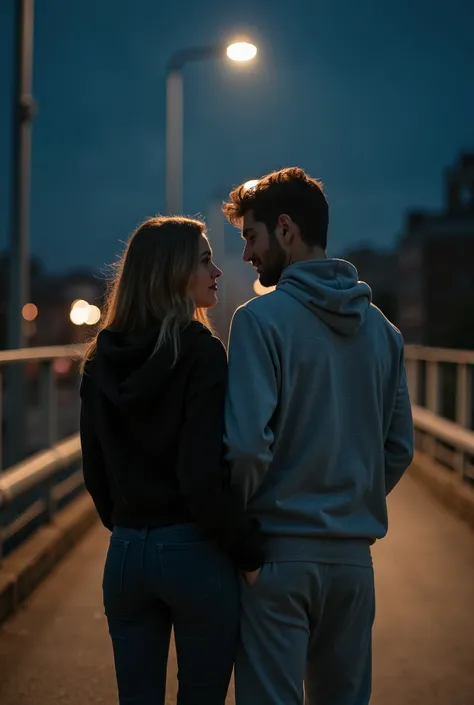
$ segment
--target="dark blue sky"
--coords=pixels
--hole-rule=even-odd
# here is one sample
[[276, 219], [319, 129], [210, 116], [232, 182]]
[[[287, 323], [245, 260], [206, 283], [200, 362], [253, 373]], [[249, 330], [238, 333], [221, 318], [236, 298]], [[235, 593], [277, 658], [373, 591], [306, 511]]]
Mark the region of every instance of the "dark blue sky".
[[[164, 209], [164, 67], [170, 55], [179, 48], [227, 39], [244, 30], [260, 45], [259, 61], [250, 71], [221, 62], [204, 62], [185, 69], [185, 212], [206, 213], [211, 197], [219, 190], [282, 166], [297, 164], [324, 181], [332, 210], [330, 240], [332, 253], [364, 241], [387, 248], [401, 230], [405, 209], [414, 206], [438, 207], [441, 203], [442, 171], [455, 160], [460, 149], [474, 149], [474, 3], [470, 0], [357, 0], [293, 0], [239, 0], [238, 4], [214, 0], [175, 0], [169, 4], [156, 0], [36, 0], [34, 86], [39, 109], [34, 125], [31, 230], [32, 249], [52, 271], [83, 264], [97, 269], [114, 258], [130, 231], [142, 218]], [[10, 109], [12, 90], [13, 17], [14, 0], [0, 0], [0, 249], [6, 247], [9, 223]]]

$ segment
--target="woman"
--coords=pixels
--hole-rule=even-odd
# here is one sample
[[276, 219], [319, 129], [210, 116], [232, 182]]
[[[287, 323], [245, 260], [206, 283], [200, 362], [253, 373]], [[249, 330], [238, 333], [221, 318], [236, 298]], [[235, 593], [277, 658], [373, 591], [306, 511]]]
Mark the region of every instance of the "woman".
[[222, 273], [214, 264], [204, 224], [191, 219], [156, 217], [144, 222], [131, 237], [110, 290], [103, 327], [85, 354], [81, 392], [81, 437], [85, 483], [104, 525], [112, 531], [103, 578], [104, 603], [113, 645], [120, 705], [157, 705], [164, 702], [168, 651], [172, 626], [179, 660], [179, 705], [224, 705], [232, 669], [238, 626], [238, 595], [236, 569], [255, 570], [263, 563], [258, 524], [246, 518], [237, 499], [231, 493], [221, 459], [227, 363], [224, 347], [211, 332], [205, 311], [217, 303], [217, 282]]

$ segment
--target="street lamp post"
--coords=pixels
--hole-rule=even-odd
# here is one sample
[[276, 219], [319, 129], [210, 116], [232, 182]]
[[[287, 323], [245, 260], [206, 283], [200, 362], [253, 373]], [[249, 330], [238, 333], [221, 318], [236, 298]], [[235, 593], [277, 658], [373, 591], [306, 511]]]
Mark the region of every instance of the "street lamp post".
[[201, 47], [195, 47], [177, 52], [170, 60], [167, 67], [166, 95], [166, 214], [180, 214], [182, 209], [183, 171], [183, 67], [190, 62], [219, 58], [223, 58], [226, 54], [229, 59], [240, 62], [252, 60], [258, 51], [254, 45], [244, 42], [238, 42], [228, 46], [224, 44], [219, 44]]
[[32, 95], [34, 0], [17, 0], [17, 21], [16, 70], [13, 129], [12, 198], [11, 240], [10, 253], [10, 273], [9, 348], [13, 349], [23, 347], [25, 339], [21, 309], [28, 300], [29, 284], [29, 205], [31, 149], [31, 129], [34, 112], [34, 103]]
[[[16, 66], [13, 125], [12, 204], [10, 256], [10, 288], [8, 326], [8, 348], [13, 349], [23, 348], [25, 344], [24, 323], [22, 315], [22, 307], [28, 302], [29, 282], [29, 204], [31, 149], [31, 129], [34, 112], [34, 102], [32, 96], [34, 15], [34, 0], [16, 0], [17, 15], [16, 20], [17, 35], [16, 44]], [[7, 410], [8, 446], [7, 461], [10, 464], [22, 458], [24, 444], [26, 417], [26, 394], [23, 364], [10, 365], [7, 376]]]

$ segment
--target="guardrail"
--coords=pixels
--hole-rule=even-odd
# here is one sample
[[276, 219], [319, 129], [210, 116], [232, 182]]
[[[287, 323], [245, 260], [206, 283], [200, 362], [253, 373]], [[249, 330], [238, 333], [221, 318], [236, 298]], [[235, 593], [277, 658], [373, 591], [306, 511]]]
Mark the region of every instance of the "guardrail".
[[474, 388], [474, 351], [434, 348], [406, 345], [405, 356], [408, 381], [413, 408], [416, 447], [442, 465], [459, 473], [463, 480], [474, 483], [474, 410], [473, 406]]
[[[46, 348], [17, 351], [0, 352], [0, 366], [13, 362], [37, 360], [41, 363], [40, 403], [42, 407], [45, 438], [50, 441], [50, 447], [0, 473], [0, 558], [20, 544], [40, 526], [53, 520], [55, 512], [84, 490], [79, 435], [75, 434], [55, 444], [57, 429], [57, 409], [55, 405], [53, 360], [63, 356], [75, 357], [79, 351], [77, 347], [66, 346], [61, 348]], [[467, 481], [474, 481], [473, 381], [474, 351], [464, 351], [406, 346], [406, 364], [412, 402], [417, 448], [448, 468], [455, 470]]]
[[27, 459], [10, 469], [0, 474], [0, 568], [3, 557], [29, 537], [40, 526], [53, 521], [55, 513], [84, 490], [79, 434], [75, 434], [47, 450], [42, 451]]
[[[33, 370], [32, 376], [37, 386], [37, 419], [40, 425], [41, 444], [44, 448], [11, 467], [0, 472], [0, 566], [2, 557], [19, 545], [42, 525], [53, 521], [55, 513], [84, 490], [79, 435], [75, 433], [60, 441], [58, 435], [58, 387], [56, 382], [60, 375], [56, 361], [61, 359], [72, 361], [80, 355], [83, 346], [53, 346], [0, 352], [0, 392], [2, 388], [2, 374], [6, 365], [21, 363], [37, 363], [38, 367]], [[78, 399], [77, 377], [73, 366], [70, 371], [70, 389], [73, 399]], [[0, 394], [0, 430], [2, 426], [2, 406]], [[27, 424], [25, 419], [23, 432], [27, 434]], [[1, 438], [0, 434], [0, 458], [1, 454]]]
[[[41, 425], [41, 447], [47, 448], [53, 445], [58, 439], [58, 401], [56, 380], [60, 375], [55, 367], [63, 360], [69, 362], [81, 355], [83, 345], [69, 345], [65, 346], [54, 346], [0, 351], [0, 468], [2, 468], [3, 450], [3, 404], [2, 396], [4, 385], [5, 367], [21, 364], [37, 365], [38, 368], [35, 375], [38, 401], [37, 407], [39, 424]], [[9, 429], [11, 433], [28, 433], [27, 424], [27, 409], [23, 409], [22, 428]], [[8, 386], [6, 392], [8, 397]], [[21, 457], [14, 460], [21, 460]]]

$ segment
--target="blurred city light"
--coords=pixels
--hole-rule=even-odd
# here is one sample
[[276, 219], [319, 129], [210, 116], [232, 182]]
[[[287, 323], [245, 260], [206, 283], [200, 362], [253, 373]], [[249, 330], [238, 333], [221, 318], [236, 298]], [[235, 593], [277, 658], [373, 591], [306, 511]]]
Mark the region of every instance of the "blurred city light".
[[257, 179], [252, 179], [254, 180], [249, 180], [244, 183], [244, 189], [247, 190], [254, 188], [258, 183], [259, 180]]
[[90, 305], [88, 310], [88, 314], [86, 322], [87, 325], [95, 325], [100, 320], [101, 314], [100, 310], [97, 306], [93, 305]]
[[261, 284], [259, 279], [254, 280], [253, 288], [255, 293], [259, 296], [261, 296], [267, 294], [276, 289], [275, 285], [270, 287], [265, 287]]
[[38, 314], [38, 309], [36, 305], [32, 303], [28, 303], [23, 306], [22, 311], [22, 315], [25, 321], [34, 321]]
[[71, 369], [72, 365], [72, 360], [69, 358], [58, 358], [54, 360], [53, 365], [54, 372], [58, 375], [64, 375], [69, 373]]
[[91, 305], [85, 300], [80, 299], [73, 302], [70, 313], [70, 319], [73, 324], [78, 325], [95, 325], [100, 319], [101, 313], [99, 308], [95, 305]]
[[232, 44], [227, 47], [227, 55], [231, 60], [240, 62], [244, 62], [252, 60], [256, 56], [257, 52], [257, 47], [251, 43], [245, 42], [237, 42]]

